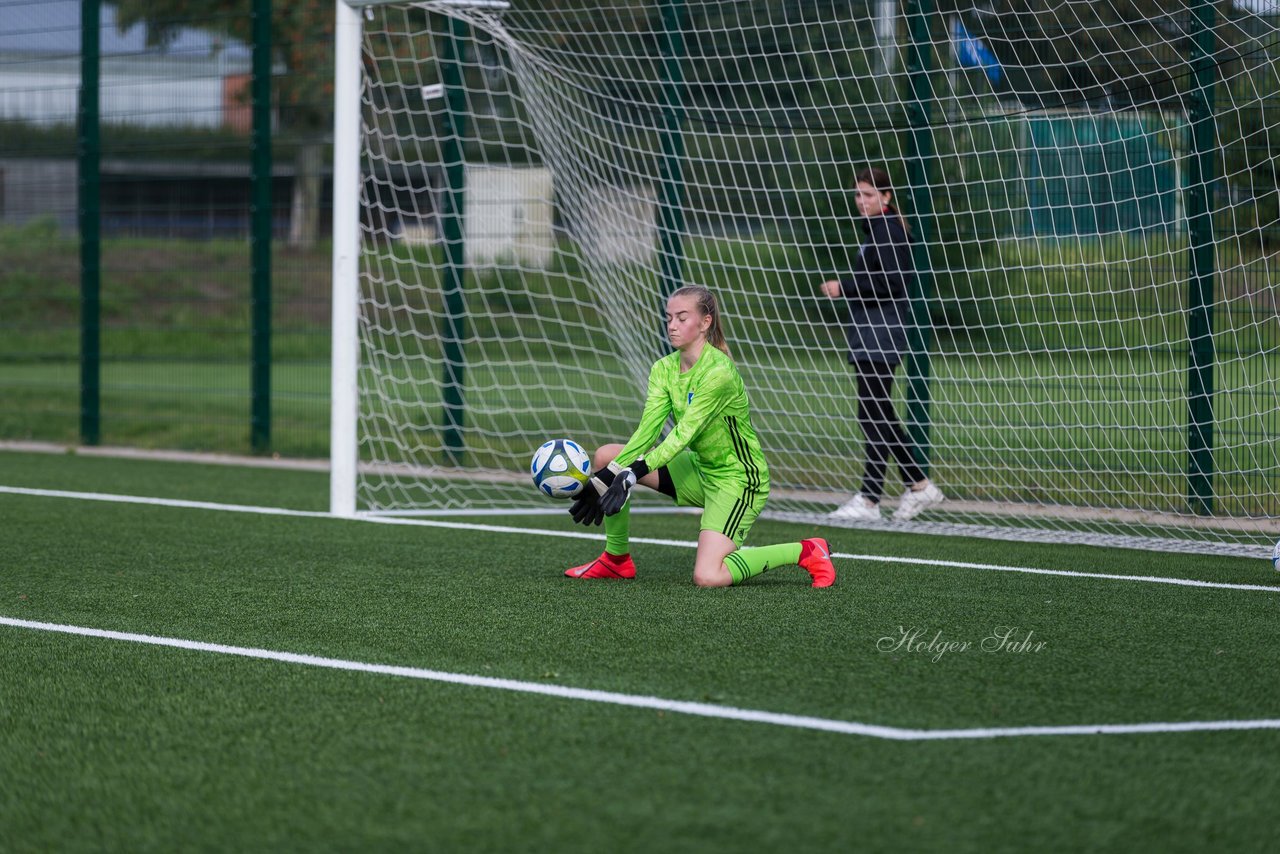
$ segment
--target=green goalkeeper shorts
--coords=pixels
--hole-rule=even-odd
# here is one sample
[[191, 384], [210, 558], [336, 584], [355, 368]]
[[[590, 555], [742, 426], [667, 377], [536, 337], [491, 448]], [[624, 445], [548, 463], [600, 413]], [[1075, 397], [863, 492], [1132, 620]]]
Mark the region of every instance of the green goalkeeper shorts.
[[666, 466], [676, 492], [676, 503], [680, 506], [703, 507], [700, 529], [717, 531], [730, 538], [740, 548], [751, 526], [764, 507], [769, 492], [750, 488], [745, 482], [734, 479], [719, 479], [705, 478], [697, 467], [694, 454], [686, 450], [668, 462]]

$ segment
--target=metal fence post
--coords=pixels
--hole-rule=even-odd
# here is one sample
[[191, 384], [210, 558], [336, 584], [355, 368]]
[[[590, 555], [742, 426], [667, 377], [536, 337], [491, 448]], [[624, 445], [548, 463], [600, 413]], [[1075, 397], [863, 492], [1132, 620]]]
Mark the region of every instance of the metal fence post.
[[101, 264], [100, 216], [100, 0], [81, 0], [81, 74], [78, 108], [78, 200], [77, 209], [80, 250], [81, 317], [80, 322], [80, 439], [84, 445], [99, 445], [101, 436], [100, 399], [101, 359], [100, 316]]
[[1189, 268], [1187, 325], [1188, 335], [1188, 500], [1191, 511], [1199, 515], [1212, 515], [1214, 501], [1213, 486], [1214, 376], [1213, 307], [1216, 279], [1212, 202], [1215, 177], [1216, 133], [1214, 114], [1217, 69], [1215, 65], [1216, 41], [1214, 32], [1215, 14], [1212, 0], [1198, 0], [1193, 8], [1191, 45], [1194, 73], [1194, 88], [1188, 95], [1190, 146], [1187, 209], [1189, 237]]
[[271, 92], [272, 0], [253, 0], [252, 107], [252, 168], [251, 189], [252, 197], [251, 254], [252, 258], [251, 405], [251, 445], [254, 452], [261, 453], [268, 451], [271, 445], [272, 313], [272, 242], [273, 238]]
[[684, 132], [684, 65], [685, 56], [684, 33], [688, 18], [686, 0], [663, 0], [661, 7], [663, 26], [662, 51], [665, 72], [664, 87], [663, 131], [661, 136], [662, 158], [660, 166], [661, 186], [658, 229], [661, 245], [661, 297], [664, 302], [668, 296], [683, 285], [684, 186], [683, 182]]
[[930, 39], [930, 24], [933, 13], [932, 0], [908, 0], [906, 13], [910, 38], [908, 57], [908, 74], [911, 86], [911, 97], [908, 104], [909, 132], [906, 158], [911, 198], [911, 210], [915, 226], [912, 249], [915, 275], [910, 296], [912, 322], [909, 328], [909, 351], [906, 368], [907, 390], [907, 426], [916, 459], [925, 472], [929, 472], [931, 415], [931, 368], [932, 324], [930, 314], [934, 285], [928, 242], [935, 233], [932, 181], [930, 175], [935, 149], [931, 126], [933, 101], [936, 97], [930, 78], [932, 71], [932, 43]]
[[460, 465], [465, 450], [463, 434], [466, 315], [465, 285], [466, 279], [465, 224], [464, 218], [466, 170], [463, 142], [466, 132], [466, 114], [467, 104], [462, 67], [462, 52], [469, 32], [466, 24], [458, 18], [448, 17], [439, 59], [446, 102], [441, 139], [441, 154], [446, 180], [446, 185], [440, 217], [444, 252], [442, 291], [445, 313], [442, 341], [442, 398], [443, 410], [442, 443], [445, 457], [451, 465]]

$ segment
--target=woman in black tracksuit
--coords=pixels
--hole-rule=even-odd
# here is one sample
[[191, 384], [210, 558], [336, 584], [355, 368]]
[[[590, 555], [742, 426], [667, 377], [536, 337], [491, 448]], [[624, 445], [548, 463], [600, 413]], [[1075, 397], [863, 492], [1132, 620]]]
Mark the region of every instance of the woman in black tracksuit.
[[907, 488], [893, 518], [901, 521], [916, 517], [921, 511], [944, 500], [942, 492], [932, 484], [914, 458], [907, 437], [894, 409], [891, 396], [894, 372], [908, 346], [906, 326], [910, 313], [908, 286], [914, 276], [909, 233], [904, 219], [892, 204], [893, 193], [888, 175], [880, 169], [865, 169], [857, 176], [856, 199], [866, 237], [849, 276], [821, 283], [820, 289], [829, 298], [845, 297], [851, 317], [846, 328], [850, 363], [855, 367], [858, 390], [858, 421], [866, 442], [866, 460], [860, 492], [830, 515], [834, 520], [872, 520], [881, 518], [879, 504], [883, 493], [888, 460], [892, 456]]

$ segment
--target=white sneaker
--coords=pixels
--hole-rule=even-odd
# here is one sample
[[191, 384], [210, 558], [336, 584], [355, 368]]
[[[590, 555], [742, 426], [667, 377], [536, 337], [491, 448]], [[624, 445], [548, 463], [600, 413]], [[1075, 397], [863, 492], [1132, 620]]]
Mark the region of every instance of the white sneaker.
[[859, 521], [880, 520], [882, 516], [878, 503], [872, 502], [862, 494], [858, 494], [833, 511], [828, 514], [828, 518], [834, 521]]
[[904, 494], [893, 516], [893, 520], [904, 521], [912, 519], [924, 510], [932, 506], [939, 504], [945, 500], [945, 496], [938, 487], [931, 483], [921, 490], [914, 490], [908, 489]]

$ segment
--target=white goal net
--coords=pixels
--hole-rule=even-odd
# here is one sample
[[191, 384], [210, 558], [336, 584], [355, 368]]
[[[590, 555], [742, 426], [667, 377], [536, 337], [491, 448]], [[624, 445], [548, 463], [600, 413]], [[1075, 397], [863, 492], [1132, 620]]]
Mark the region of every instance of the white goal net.
[[[815, 522], [858, 490], [864, 462], [854, 372], [845, 356], [846, 305], [820, 295], [820, 282], [848, 273], [863, 235], [852, 203], [854, 175], [868, 165], [886, 169], [915, 240], [910, 347], [894, 383], [895, 404], [922, 462], [949, 500], [911, 522], [882, 525], [919, 531], [1262, 554], [1280, 531], [1280, 329], [1276, 291], [1280, 219], [1280, 15], [1261, 0], [1067, 0], [827, 0], [452, 2], [340, 7], [338, 135], [358, 125], [358, 140], [335, 165], [335, 251], [342, 256], [347, 226], [360, 237], [334, 267], [353, 284], [334, 317], [353, 312], [350, 380], [354, 398], [335, 380], [335, 454], [354, 458], [350, 494], [361, 511], [392, 513], [549, 510], [526, 476], [529, 456], [546, 438], [569, 437], [588, 447], [626, 439], [638, 421], [649, 364], [667, 351], [662, 314], [667, 293], [685, 283], [715, 290], [772, 472], [771, 514]], [[886, 508], [902, 490], [892, 467]], [[343, 25], [360, 32], [343, 52]]]

